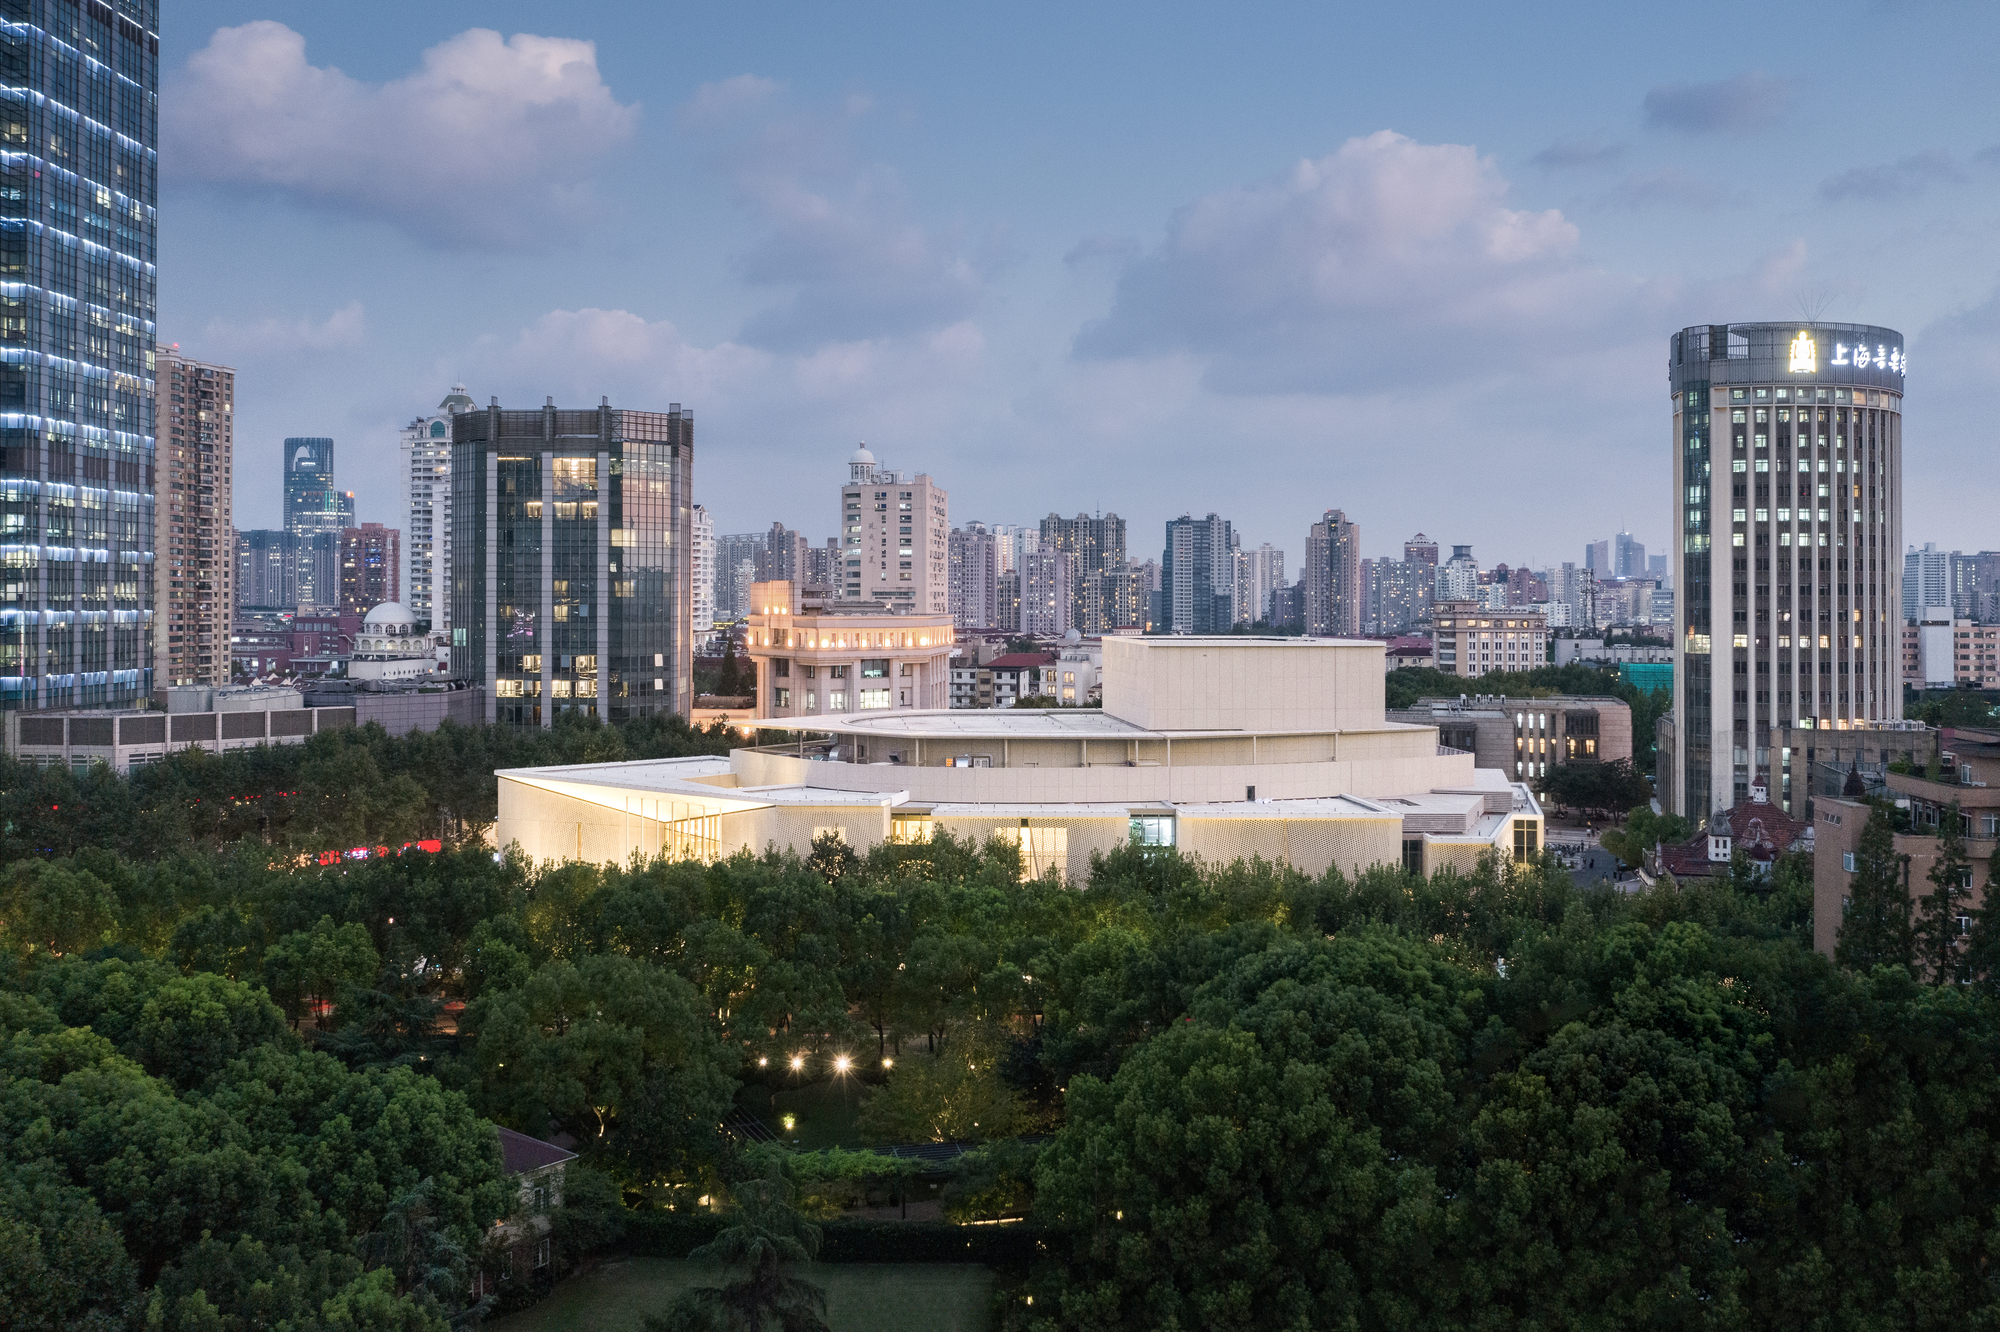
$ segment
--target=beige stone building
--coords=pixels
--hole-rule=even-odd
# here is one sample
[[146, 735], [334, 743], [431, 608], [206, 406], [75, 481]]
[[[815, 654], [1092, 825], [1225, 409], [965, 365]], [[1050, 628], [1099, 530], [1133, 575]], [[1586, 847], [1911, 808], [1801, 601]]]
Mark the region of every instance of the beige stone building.
[[158, 497], [155, 506], [154, 685], [227, 685], [230, 680], [230, 647], [235, 598], [236, 546], [232, 507], [234, 369], [185, 357], [177, 345], [157, 349], [158, 420]]
[[926, 474], [910, 475], [878, 466], [873, 454], [863, 445], [849, 459], [850, 476], [841, 491], [840, 566], [835, 572], [833, 592], [847, 600], [880, 600], [911, 614], [950, 615], [948, 492]]
[[1604, 696], [1557, 696], [1537, 698], [1474, 695], [1449, 699], [1420, 699], [1413, 708], [1388, 712], [1389, 721], [1437, 726], [1442, 745], [1474, 753], [1476, 764], [1502, 771], [1512, 780], [1539, 784], [1555, 765], [1566, 762], [1605, 763], [1633, 759], [1631, 707], [1619, 698]]
[[788, 580], [752, 583], [745, 649], [757, 668], [756, 717], [779, 719], [949, 708], [949, 661], [955, 637], [952, 616], [899, 614], [877, 603], [838, 603], [827, 598], [823, 589], [808, 589]]
[[1434, 651], [1436, 670], [1472, 679], [1493, 671], [1526, 671], [1548, 663], [1548, 628], [1545, 612], [1523, 608], [1491, 609], [1473, 601], [1444, 601], [1434, 607]]
[[1102, 711], [876, 709], [768, 719], [763, 726], [794, 733], [783, 743], [709, 757], [501, 771], [498, 844], [517, 844], [533, 860], [625, 861], [633, 855], [710, 859], [773, 845], [803, 851], [829, 831], [863, 852], [888, 838], [923, 840], [940, 830], [983, 841], [996, 836], [1021, 847], [1026, 874], [1086, 875], [1091, 854], [1131, 842], [1178, 847], [1215, 863], [1262, 855], [1314, 873], [1400, 863], [1426, 872], [1448, 865], [1470, 868], [1489, 849], [1517, 859], [1540, 852], [1543, 812], [1528, 786], [1440, 744], [1437, 726], [1391, 722], [1383, 715], [1381, 643], [1303, 639], [1107, 637], [1103, 642]]

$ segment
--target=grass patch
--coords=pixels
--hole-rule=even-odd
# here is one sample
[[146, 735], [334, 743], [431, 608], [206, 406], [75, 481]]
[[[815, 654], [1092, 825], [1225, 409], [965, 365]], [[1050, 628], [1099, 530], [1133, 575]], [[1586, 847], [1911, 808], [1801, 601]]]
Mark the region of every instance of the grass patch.
[[[886, 1327], [901, 1332], [984, 1332], [992, 1326], [992, 1274], [984, 1267], [967, 1264], [812, 1264], [804, 1273], [828, 1292], [828, 1319], [835, 1332], [875, 1332]], [[722, 1268], [674, 1259], [635, 1257], [614, 1261], [596, 1272], [560, 1283], [548, 1299], [533, 1307], [488, 1325], [498, 1332], [637, 1332], [647, 1314], [663, 1313], [676, 1293], [689, 1286], [721, 1283]]]

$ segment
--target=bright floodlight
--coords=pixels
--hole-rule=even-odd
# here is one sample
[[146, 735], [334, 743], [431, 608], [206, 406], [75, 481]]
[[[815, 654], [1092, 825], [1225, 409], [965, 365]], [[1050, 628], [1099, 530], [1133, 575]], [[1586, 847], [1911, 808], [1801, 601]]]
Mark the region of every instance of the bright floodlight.
[[797, 1071], [803, 1068], [804, 1061], [802, 1055], [794, 1055], [790, 1061], [790, 1066], [792, 1070]]
[[844, 1073], [848, 1071], [851, 1062], [848, 1056], [843, 1055], [835, 1057], [834, 1066], [837, 1072]]

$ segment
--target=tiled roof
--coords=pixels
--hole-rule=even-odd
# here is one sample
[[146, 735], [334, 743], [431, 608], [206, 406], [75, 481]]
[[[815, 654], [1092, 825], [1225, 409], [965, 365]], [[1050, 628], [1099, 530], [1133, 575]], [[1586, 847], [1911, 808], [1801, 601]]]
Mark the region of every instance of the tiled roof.
[[1708, 847], [1711, 831], [1728, 831], [1733, 851], [1742, 850], [1752, 861], [1769, 863], [1782, 853], [1799, 847], [1810, 830], [1809, 825], [1768, 802], [1745, 802], [1711, 816], [1710, 826], [1683, 843], [1660, 846], [1659, 853], [1660, 868], [1680, 878], [1701, 877], [1727, 872], [1727, 862], [1710, 861]]
[[508, 1176], [515, 1176], [576, 1159], [576, 1154], [550, 1143], [502, 1127], [498, 1129], [503, 1155], [503, 1173]]

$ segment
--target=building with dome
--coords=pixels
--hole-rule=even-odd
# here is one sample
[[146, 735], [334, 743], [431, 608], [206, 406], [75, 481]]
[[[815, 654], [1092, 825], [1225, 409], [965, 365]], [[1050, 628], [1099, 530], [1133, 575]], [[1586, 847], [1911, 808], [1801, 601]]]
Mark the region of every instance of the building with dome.
[[926, 474], [910, 475], [881, 466], [864, 443], [849, 456], [849, 476], [841, 489], [839, 531], [840, 553], [832, 593], [847, 601], [877, 600], [902, 613], [930, 616], [950, 615], [948, 492]]
[[450, 541], [451, 489], [450, 480], [451, 418], [476, 407], [464, 384], [454, 384], [433, 413], [415, 418], [401, 431], [400, 446], [404, 454], [404, 499], [408, 517], [404, 537], [404, 565], [402, 583], [406, 605], [418, 621], [440, 631], [449, 627]]
[[345, 664], [345, 675], [350, 681], [398, 685], [440, 680], [449, 676], [449, 637], [446, 631], [424, 629], [411, 609], [399, 602], [389, 601], [376, 606], [365, 615]]

